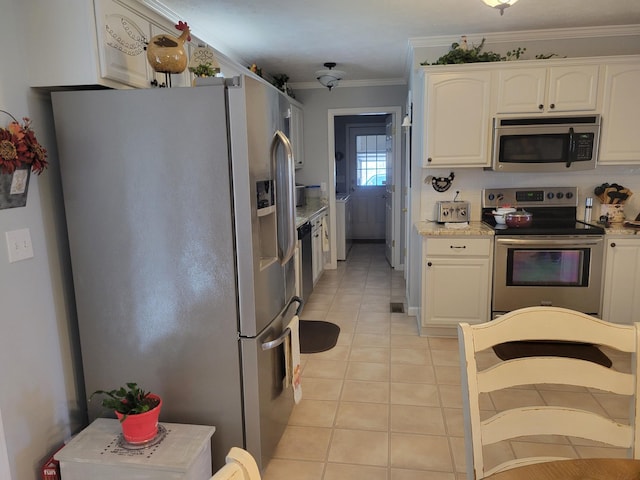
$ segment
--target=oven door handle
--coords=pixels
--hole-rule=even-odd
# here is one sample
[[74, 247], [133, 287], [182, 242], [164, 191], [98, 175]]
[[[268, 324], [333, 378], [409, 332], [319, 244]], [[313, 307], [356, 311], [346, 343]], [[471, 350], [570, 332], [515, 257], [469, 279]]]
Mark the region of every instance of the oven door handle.
[[588, 239], [566, 238], [564, 239], [534, 239], [536, 240], [528, 239], [497, 239], [496, 242], [500, 245], [511, 246], [509, 245], [518, 246], [595, 246], [600, 245], [603, 241], [603, 237], [596, 240]]

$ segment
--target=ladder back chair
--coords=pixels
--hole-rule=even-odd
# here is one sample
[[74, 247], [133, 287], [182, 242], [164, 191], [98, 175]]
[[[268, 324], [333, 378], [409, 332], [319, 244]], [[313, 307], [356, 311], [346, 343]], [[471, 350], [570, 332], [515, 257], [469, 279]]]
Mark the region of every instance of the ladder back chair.
[[259, 469], [252, 455], [247, 451], [237, 447], [232, 447], [226, 457], [226, 464], [213, 475], [210, 480], [260, 480], [261, 477]]
[[[467, 478], [471, 480], [483, 478], [500, 471], [527, 464], [560, 459], [557, 457], [539, 457], [519, 458], [494, 465], [486, 465], [484, 446], [521, 437], [543, 435], [556, 435], [588, 439], [609, 445], [628, 449], [628, 457], [640, 458], [640, 439], [637, 426], [638, 398], [638, 352], [640, 324], [626, 325], [610, 323], [576, 311], [554, 307], [529, 307], [510, 312], [493, 321], [475, 325], [461, 323], [458, 327], [458, 338], [460, 351]], [[569, 385], [613, 393], [629, 399], [629, 421], [617, 421], [589, 411], [560, 405], [529, 406], [507, 409], [483, 420], [480, 411], [480, 396], [513, 387], [542, 384]], [[482, 370], [478, 369], [477, 359], [485, 360], [491, 357], [476, 354], [503, 343], [515, 341], [575, 342], [604, 346], [626, 354], [630, 361], [629, 368], [618, 371], [590, 361], [557, 356], [522, 357], [498, 362]]]

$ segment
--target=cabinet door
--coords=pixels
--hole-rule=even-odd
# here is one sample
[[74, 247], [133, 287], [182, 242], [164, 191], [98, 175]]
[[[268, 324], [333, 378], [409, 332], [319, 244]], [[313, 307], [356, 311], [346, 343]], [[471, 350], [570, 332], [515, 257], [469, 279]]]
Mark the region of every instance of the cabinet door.
[[303, 129], [303, 110], [297, 106], [292, 104], [290, 107], [291, 114], [290, 119], [290, 138], [294, 154], [295, 165], [296, 169], [302, 167], [304, 163], [304, 152]]
[[512, 68], [499, 70], [497, 73], [497, 113], [501, 114], [508, 113], [537, 113], [543, 111], [545, 99], [547, 70], [544, 66], [539, 68]]
[[489, 321], [490, 271], [489, 258], [461, 257], [457, 258], [441, 257], [427, 257], [424, 269], [422, 310], [423, 308], [423, 326], [455, 326], [460, 322], [477, 323]]
[[132, 10], [113, 0], [96, 1], [96, 17], [101, 76], [133, 87], [148, 88], [151, 70], [147, 61], [145, 48], [151, 33], [151, 26], [150, 21]]
[[603, 303], [603, 319], [615, 323], [629, 324], [640, 320], [640, 271], [640, 239], [615, 238], [607, 240]]
[[497, 113], [536, 113], [594, 111], [597, 105], [598, 65], [579, 65], [577, 66], [563, 66], [528, 68], [508, 68], [498, 71], [497, 90]]
[[603, 98], [602, 127], [598, 163], [603, 164], [640, 164], [640, 135], [638, 135], [638, 125], [640, 125], [640, 62], [632, 64], [626, 64], [606, 65]]
[[566, 112], [592, 111], [596, 110], [597, 98], [598, 75], [599, 69], [599, 65], [583, 65], [581, 66], [551, 67], [549, 70], [549, 74], [547, 102], [545, 106], [545, 111]]
[[488, 166], [490, 162], [488, 147], [488, 140], [490, 136], [490, 72], [468, 72], [463, 74], [445, 73], [427, 74], [426, 96], [425, 100], [426, 126], [424, 133], [425, 150], [426, 156], [422, 166], [429, 167], [470, 166]]

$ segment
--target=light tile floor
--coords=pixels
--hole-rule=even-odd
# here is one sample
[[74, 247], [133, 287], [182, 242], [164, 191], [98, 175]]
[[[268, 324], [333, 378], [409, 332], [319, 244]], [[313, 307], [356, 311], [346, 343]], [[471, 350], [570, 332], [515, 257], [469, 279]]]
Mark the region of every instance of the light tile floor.
[[[418, 337], [416, 318], [402, 313], [390, 313], [390, 302], [405, 302], [404, 272], [391, 270], [384, 257], [384, 244], [355, 244], [346, 262], [339, 262], [338, 269], [325, 271], [301, 314], [303, 319], [332, 321], [341, 327], [337, 346], [326, 352], [302, 356], [303, 399], [295, 408], [273, 458], [263, 474], [264, 480], [459, 480], [465, 478], [464, 437], [457, 338]], [[526, 400], [544, 404], [545, 400], [560, 396], [569, 404], [581, 404], [620, 419], [627, 415], [626, 404], [605, 394], [548, 387], [532, 387], [485, 398], [483, 410], [489, 415], [500, 409], [518, 404]], [[573, 456], [624, 456], [624, 452], [587, 442], [563, 437], [513, 442], [497, 446], [486, 453], [501, 461], [532, 450], [541, 455], [553, 455], [562, 450]]]

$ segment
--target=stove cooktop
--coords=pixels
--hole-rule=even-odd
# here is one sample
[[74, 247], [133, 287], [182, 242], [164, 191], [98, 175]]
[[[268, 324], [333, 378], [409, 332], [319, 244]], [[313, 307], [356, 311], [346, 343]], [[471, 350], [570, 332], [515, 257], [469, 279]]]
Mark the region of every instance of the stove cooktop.
[[485, 220], [484, 223], [492, 227], [494, 230], [495, 235], [593, 235], [603, 235], [605, 232], [602, 227], [595, 225], [587, 224], [583, 222], [575, 220], [560, 222], [540, 220], [536, 221], [535, 214], [531, 227], [512, 228], [505, 225], [496, 225], [495, 221], [491, 215], [492, 220]]
[[[494, 228], [495, 235], [601, 235], [605, 233], [604, 228], [577, 220], [576, 216], [578, 192], [576, 187], [547, 187], [543, 188], [507, 188], [487, 189], [483, 190], [482, 219], [484, 223]], [[508, 206], [528, 211], [533, 214], [533, 221], [530, 227], [511, 228], [505, 225], [497, 225], [492, 213], [496, 208]]]

